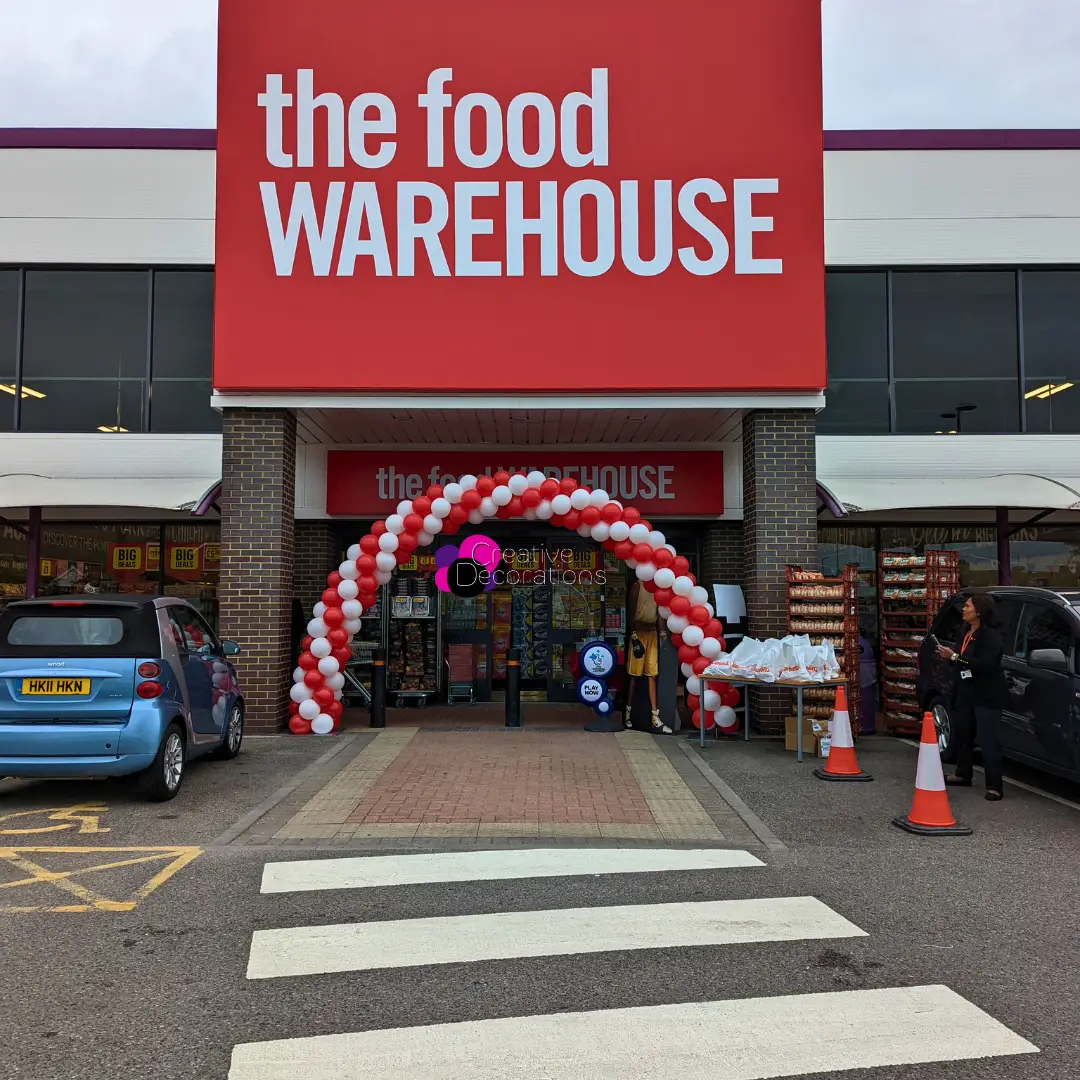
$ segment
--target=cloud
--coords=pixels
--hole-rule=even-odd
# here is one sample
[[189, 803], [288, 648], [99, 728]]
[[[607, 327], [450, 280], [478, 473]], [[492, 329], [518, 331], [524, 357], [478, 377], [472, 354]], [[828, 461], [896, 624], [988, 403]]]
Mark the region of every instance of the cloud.
[[[1080, 127], [1080, 0], [823, 0], [825, 124], [829, 128], [978, 127]], [[0, 126], [211, 127], [215, 124], [216, 0], [29, 0], [0, 0]]]

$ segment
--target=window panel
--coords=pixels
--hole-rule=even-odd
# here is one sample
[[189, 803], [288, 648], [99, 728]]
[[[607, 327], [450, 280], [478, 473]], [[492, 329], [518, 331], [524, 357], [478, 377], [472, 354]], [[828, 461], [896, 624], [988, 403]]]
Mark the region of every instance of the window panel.
[[215, 632], [218, 625], [217, 601], [220, 572], [220, 524], [215, 521], [196, 525], [168, 524], [165, 529], [164, 588], [166, 595], [184, 598], [205, 617]]
[[157, 271], [154, 276], [153, 378], [164, 377], [210, 379], [212, 364], [214, 278], [213, 270], [199, 271]]
[[152, 384], [151, 431], [164, 433], [217, 432], [221, 430], [221, 415], [210, 406], [212, 388], [210, 380], [179, 380], [155, 379]]
[[888, 383], [884, 381], [874, 382], [860, 382], [830, 381], [826, 394], [826, 408], [817, 416], [817, 431], [822, 434], [867, 434], [888, 433], [890, 426]]
[[22, 401], [21, 430], [28, 432], [93, 432], [98, 430], [141, 432], [145, 382], [141, 380], [99, 380], [35, 379], [23, 382], [24, 394]]
[[[946, 433], [952, 431], [963, 433], [999, 433], [1020, 431], [1018, 383], [1013, 380], [948, 381], [898, 381], [895, 388], [897, 432], [911, 434]], [[962, 409], [960, 417], [944, 418], [942, 414], [954, 413]]]
[[1073, 641], [1072, 628], [1063, 616], [1051, 608], [1033, 604], [1025, 604], [1016, 644], [1016, 655], [1022, 658], [1028, 657], [1034, 650], [1057, 649], [1063, 652], [1067, 658], [1071, 656]]
[[1075, 383], [1070, 380], [1027, 379], [1025, 390], [1025, 403], [1028, 432], [1080, 433], [1080, 374]]
[[146, 271], [33, 271], [26, 272], [23, 377], [30, 387], [38, 380], [61, 378], [146, 378], [149, 277]]
[[1028, 377], [1071, 377], [1080, 383], [1080, 271], [1024, 271], [1022, 276], [1025, 370]]
[[18, 317], [18, 291], [19, 273], [13, 270], [2, 270], [0, 274], [0, 431], [12, 431], [14, 421], [15, 393], [14, 381], [16, 366], [17, 331]]
[[899, 378], [967, 378], [1018, 377], [1015, 273], [998, 271], [898, 271], [893, 274], [894, 377]]
[[828, 371], [830, 381], [839, 378], [887, 378], [888, 349], [887, 332], [887, 297], [886, 276], [884, 272], [832, 272], [826, 273], [826, 300]]

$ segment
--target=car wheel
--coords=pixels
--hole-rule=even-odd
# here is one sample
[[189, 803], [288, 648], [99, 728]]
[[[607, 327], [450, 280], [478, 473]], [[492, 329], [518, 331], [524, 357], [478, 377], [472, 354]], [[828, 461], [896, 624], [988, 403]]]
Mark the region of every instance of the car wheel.
[[223, 741], [220, 747], [214, 752], [213, 757], [219, 760], [231, 760], [239, 754], [243, 738], [243, 709], [241, 703], [236, 703], [230, 712]]
[[176, 796], [182, 785], [186, 761], [186, 748], [182, 729], [178, 723], [172, 723], [166, 731], [152, 765], [140, 774], [139, 781], [140, 790], [145, 797], [153, 801], [167, 801]]
[[948, 761], [952, 759], [953, 739], [954, 732], [949, 707], [942, 698], [935, 698], [931, 704], [930, 710], [934, 720], [937, 737], [939, 751], [944, 759]]

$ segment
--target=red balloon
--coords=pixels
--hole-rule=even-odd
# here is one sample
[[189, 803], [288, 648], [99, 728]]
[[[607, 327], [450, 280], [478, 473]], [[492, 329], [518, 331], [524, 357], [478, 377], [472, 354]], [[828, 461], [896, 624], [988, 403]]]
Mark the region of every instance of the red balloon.
[[482, 496], [480, 491], [476, 489], [470, 489], [463, 493], [461, 501], [459, 505], [467, 511], [478, 510], [482, 500]]
[[673, 562], [675, 557], [671, 551], [666, 548], [662, 547], [655, 550], [653, 561], [657, 567], [669, 567]]
[[452, 507], [447, 519], [451, 523], [458, 525], [465, 523], [468, 519], [468, 513], [461, 504], [457, 504]]
[[375, 593], [370, 594], [362, 593], [357, 597], [362, 606], [366, 610], [375, 604], [377, 598]]
[[373, 595], [376, 591], [378, 586], [374, 577], [365, 575], [358, 579], [358, 586], [360, 594], [364, 594]]
[[509, 504], [507, 504], [498, 508], [495, 517], [502, 520], [510, 520], [511, 515]]
[[677, 649], [682, 647], [683, 643], [682, 635], [678, 633], [672, 633], [670, 636], [670, 640]]
[[492, 476], [495, 486], [506, 486], [510, 478], [510, 473], [505, 470], [498, 470]]
[[564, 517], [561, 515], [554, 515], [554, 513], [550, 519], [550, 524], [554, 527], [562, 527], [564, 523]]
[[726, 642], [724, 638], [720, 637], [718, 639], [721, 646], [721, 652], [727, 652], [726, 646]]
[[413, 508], [413, 512], [421, 518], [421, 522], [426, 515], [430, 513], [432, 500], [426, 496], [420, 496], [412, 500], [412, 504]]
[[313, 643], [314, 639], [311, 635], [305, 635], [302, 639], [301, 645], [301, 649], [306, 651], [310, 649], [311, 644]]
[[563, 523], [566, 528], [572, 530], [576, 530], [581, 523], [581, 515], [579, 511], [572, 509], [563, 517]]
[[326, 713], [336, 720], [340, 719], [343, 711], [343, 706], [340, 701], [334, 700], [330, 704], [326, 709]]
[[700, 676], [705, 669], [710, 665], [711, 661], [705, 657], [699, 656], [691, 665], [695, 675]]
[[540, 505], [543, 500], [543, 496], [538, 488], [528, 488], [521, 496], [523, 505], [527, 508], [534, 508]]
[[295, 735], [306, 735], [311, 733], [311, 727], [309, 721], [297, 715], [291, 717], [289, 724], [289, 730]]
[[678, 648], [678, 658], [681, 663], [692, 664], [700, 655], [697, 648], [684, 644]]
[[648, 543], [639, 543], [634, 546], [632, 556], [638, 564], [651, 562], [654, 550]]
[[333, 691], [324, 686], [315, 691], [314, 695], [314, 699], [324, 711], [335, 699]]
[[674, 596], [672, 589], [663, 589], [657, 588], [654, 593], [654, 598], [659, 607], [661, 606], [670, 608], [670, 603]]
[[609, 537], [603, 542], [603, 546], [605, 550], [610, 552], [614, 552], [616, 547], [616, 542]]
[[700, 627], [704, 627], [708, 623], [710, 616], [707, 608], [701, 605], [692, 606], [688, 617], [691, 623]]
[[719, 639], [722, 635], [723, 630], [722, 625], [719, 620], [712, 617], [704, 629], [705, 636]]
[[381, 520], [374, 523], [371, 528], [371, 534], [377, 538], [387, 532], [385, 521]]
[[687, 574], [689, 570], [689, 562], [684, 556], [676, 556], [672, 563], [671, 568], [677, 577], [682, 576]]
[[559, 481], [551, 478], [546, 478], [541, 484], [539, 488], [540, 493], [543, 499], [551, 500], [560, 490]]
[[624, 540], [616, 543], [614, 551], [618, 558], [625, 561], [632, 558], [634, 545], [628, 540]]
[[507, 505], [509, 516], [514, 517], [521, 516], [525, 508], [522, 496], [514, 495]]
[[581, 518], [582, 524], [593, 526], [599, 523], [601, 519], [601, 512], [599, 508], [591, 505], [584, 508], [581, 512]]
[[697, 580], [694, 574], [688, 572], [685, 576], [690, 580], [692, 584], [697, 585]]
[[655, 593], [657, 589], [654, 580], [645, 580], [641, 582], [641, 583], [646, 590], [650, 593]]
[[323, 685], [324, 681], [324, 675], [317, 669], [309, 670], [305, 673], [304, 680], [304, 684], [309, 688], [314, 690]]
[[489, 496], [496, 486], [494, 480], [490, 477], [484, 476], [478, 478], [476, 489], [483, 497]]
[[688, 694], [686, 697], [686, 705], [692, 710], [697, 710], [700, 704], [700, 699], [699, 695], [692, 695]]
[[299, 714], [299, 703], [290, 700], [289, 705], [289, 716], [295, 716]]
[[373, 575], [376, 569], [376, 561], [373, 555], [364, 553], [360, 555], [356, 561], [356, 566], [361, 576], [366, 575]]
[[321, 600], [328, 608], [339, 608], [342, 602], [342, 598], [335, 589], [328, 588], [322, 593]]
[[417, 533], [423, 528], [424, 518], [416, 512], [405, 515], [404, 520], [404, 528], [407, 533]]
[[459, 530], [460, 526], [457, 522], [453, 521], [449, 518], [444, 519], [444, 523], [441, 535], [447, 536], [456, 534]]
[[640, 522], [641, 518], [640, 512], [636, 509], [632, 507], [628, 507], [623, 510], [622, 516], [622, 520], [631, 526]]
[[578, 482], [571, 478], [565, 477], [559, 483], [559, 491], [564, 494], [570, 495], [579, 487]]
[[619, 520], [622, 515], [622, 509], [614, 502], [608, 502], [602, 507], [601, 512], [602, 519], [607, 523], [611, 524]]
[[399, 547], [394, 553], [397, 564], [400, 566], [411, 560], [412, 556], [412, 552]]
[[377, 537], [373, 534], [369, 534], [362, 538], [359, 544], [362, 552], [371, 555], [377, 554], [380, 549]]
[[338, 661], [339, 665], [342, 667], [352, 659], [351, 650], [346, 647], [332, 648], [331, 656]]
[[442, 485], [435, 484], [428, 487], [425, 493], [427, 498], [433, 501], [438, 498], [443, 497], [443, 489]]
[[334, 627], [342, 625], [345, 621], [345, 617], [340, 607], [331, 607], [325, 611], [322, 618], [328, 627]]
[[686, 617], [689, 613], [691, 606], [689, 599], [687, 597], [679, 595], [674, 595], [669, 606], [672, 614], [681, 617]]
[[404, 552], [409, 553], [416, 549], [419, 543], [416, 533], [405, 532], [398, 536], [398, 552]]
[[348, 645], [349, 636], [348, 632], [342, 627], [336, 627], [328, 633], [327, 638], [333, 648], [342, 647]]
[[722, 704], [727, 707], [734, 708], [738, 706], [740, 698], [738, 690], [731, 688], [722, 693], [721, 698]]
[[337, 586], [343, 581], [341, 574], [335, 570], [330, 573], [327, 578], [327, 587], [336, 591]]
[[701, 726], [701, 713], [700, 709], [695, 709], [691, 715], [691, 723], [694, 728], [699, 730]]

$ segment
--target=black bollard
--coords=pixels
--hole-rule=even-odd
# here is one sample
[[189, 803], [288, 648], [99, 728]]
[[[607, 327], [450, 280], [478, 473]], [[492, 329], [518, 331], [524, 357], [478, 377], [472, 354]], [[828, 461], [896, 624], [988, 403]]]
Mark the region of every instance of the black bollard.
[[371, 712], [369, 726], [373, 728], [385, 728], [386, 724], [386, 650], [382, 648], [376, 648], [373, 653], [371, 688]]
[[520, 650], [516, 648], [509, 648], [507, 654], [505, 713], [505, 726], [509, 728], [522, 728], [520, 702]]

